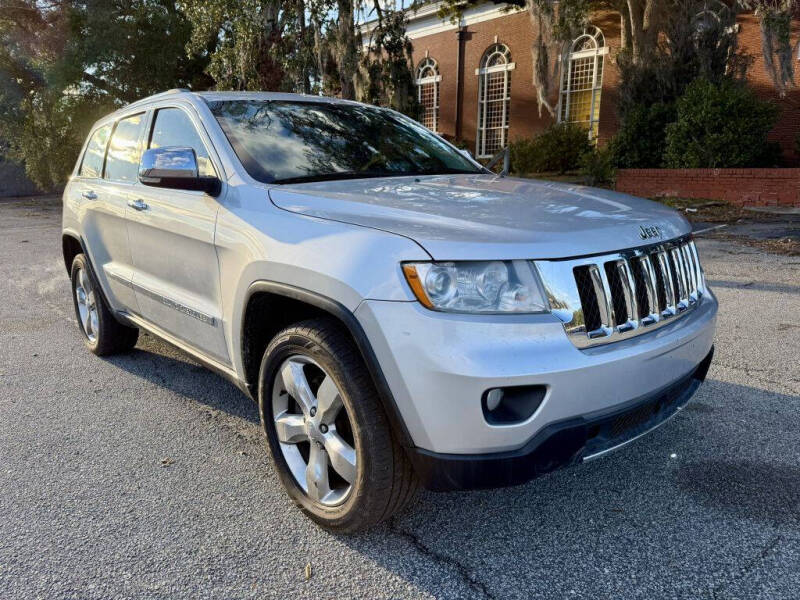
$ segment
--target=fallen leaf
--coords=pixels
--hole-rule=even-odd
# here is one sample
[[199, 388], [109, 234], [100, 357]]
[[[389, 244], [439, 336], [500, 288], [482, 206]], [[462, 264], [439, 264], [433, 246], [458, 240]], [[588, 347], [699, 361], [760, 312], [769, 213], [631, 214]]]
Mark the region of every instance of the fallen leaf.
[[310, 562], [308, 563], [307, 563], [304, 570], [306, 582], [310, 580], [312, 576], [312, 567]]
[[161, 461], [161, 466], [164, 467], [168, 467], [174, 464], [174, 460], [168, 457], [166, 458], [162, 458]]

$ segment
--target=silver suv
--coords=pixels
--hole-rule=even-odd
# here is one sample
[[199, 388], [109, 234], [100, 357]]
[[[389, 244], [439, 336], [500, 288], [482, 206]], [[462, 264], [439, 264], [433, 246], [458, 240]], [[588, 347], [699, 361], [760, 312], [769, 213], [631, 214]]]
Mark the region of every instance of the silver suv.
[[687, 221], [665, 206], [613, 192], [570, 185], [497, 176], [436, 135], [397, 112], [334, 99], [270, 93], [192, 93], [178, 89], [136, 102], [99, 121], [91, 132], [64, 193], [63, 250], [81, 331], [89, 350], [102, 356], [131, 349], [141, 328], [167, 340], [226, 377], [257, 402], [273, 460], [289, 495], [313, 520], [332, 530], [350, 532], [384, 520], [407, 504], [420, 484], [436, 491], [517, 485], [557, 468], [593, 459], [632, 441], [680, 411], [704, 379], [711, 360], [717, 301], [706, 285]]

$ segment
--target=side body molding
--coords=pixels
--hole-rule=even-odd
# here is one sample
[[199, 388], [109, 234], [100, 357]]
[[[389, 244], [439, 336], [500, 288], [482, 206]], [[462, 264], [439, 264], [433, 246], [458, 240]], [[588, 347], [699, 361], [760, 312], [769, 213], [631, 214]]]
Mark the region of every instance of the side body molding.
[[[327, 312], [341, 321], [346, 327], [353, 338], [369, 372], [378, 393], [379, 398], [384, 409], [393, 431], [401, 445], [407, 448], [413, 447], [413, 442], [410, 434], [401, 416], [393, 395], [370, 343], [361, 325], [353, 313], [342, 304], [332, 299], [314, 292], [282, 283], [269, 281], [256, 281], [249, 286], [244, 304], [246, 307], [253, 293], [264, 292], [286, 297], [306, 303]], [[245, 350], [240, 348], [241, 353]]]

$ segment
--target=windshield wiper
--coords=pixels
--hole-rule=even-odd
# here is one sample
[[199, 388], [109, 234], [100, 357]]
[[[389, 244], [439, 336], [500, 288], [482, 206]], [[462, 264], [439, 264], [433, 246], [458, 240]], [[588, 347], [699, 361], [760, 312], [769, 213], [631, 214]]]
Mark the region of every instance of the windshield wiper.
[[272, 183], [279, 184], [305, 183], [323, 181], [367, 178], [386, 177], [399, 174], [388, 172], [360, 171], [345, 171], [302, 176], [279, 179], [273, 181]]
[[300, 176], [273, 180], [271, 183], [280, 184], [309, 183], [314, 182], [353, 179], [385, 177], [402, 177], [425, 176], [459, 174], [481, 174], [481, 171], [477, 170], [443, 168], [427, 171], [422, 170], [414, 171], [347, 171]]
[[446, 168], [429, 171], [424, 171], [414, 174], [417, 175], [440, 175], [463, 174], [482, 174], [478, 169], [470, 170], [464, 169]]

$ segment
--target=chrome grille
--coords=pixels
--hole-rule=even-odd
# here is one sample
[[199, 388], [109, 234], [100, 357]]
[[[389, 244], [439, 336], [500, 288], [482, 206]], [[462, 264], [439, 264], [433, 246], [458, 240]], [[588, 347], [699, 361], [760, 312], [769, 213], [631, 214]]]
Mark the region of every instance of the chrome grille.
[[581, 348], [607, 343], [644, 333], [657, 328], [684, 314], [696, 306], [705, 291], [704, 279], [694, 242], [687, 237], [678, 240], [605, 255], [572, 259], [535, 261], [553, 311], [563, 322], [566, 332], [575, 345]]

